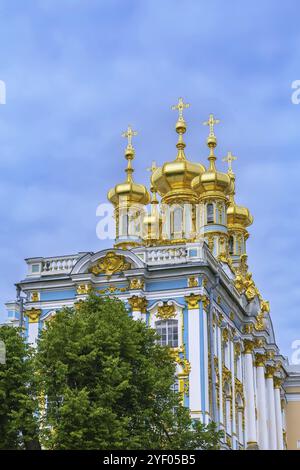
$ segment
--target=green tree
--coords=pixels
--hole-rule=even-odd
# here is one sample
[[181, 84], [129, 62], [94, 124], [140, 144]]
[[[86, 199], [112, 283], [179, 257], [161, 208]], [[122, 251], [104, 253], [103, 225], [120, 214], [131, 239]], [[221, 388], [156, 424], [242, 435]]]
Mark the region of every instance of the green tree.
[[32, 355], [32, 351], [21, 335], [19, 329], [9, 326], [2, 326], [0, 329], [0, 340], [5, 344], [6, 352], [6, 362], [0, 365], [0, 449], [40, 449], [38, 438], [37, 403], [34, 379]]
[[41, 390], [47, 397], [47, 405], [41, 415], [42, 443], [49, 449], [216, 449], [219, 445], [220, 436], [212, 425], [206, 428], [199, 422], [194, 422], [190, 419], [188, 410], [181, 405], [179, 396], [171, 388], [174, 381], [175, 365], [167, 348], [158, 345], [155, 331], [149, 328], [142, 321], [135, 321], [130, 318], [122, 302], [116, 299], [104, 298], [91, 294], [87, 300], [74, 309], [67, 308], [58, 313], [41, 334], [36, 361]]

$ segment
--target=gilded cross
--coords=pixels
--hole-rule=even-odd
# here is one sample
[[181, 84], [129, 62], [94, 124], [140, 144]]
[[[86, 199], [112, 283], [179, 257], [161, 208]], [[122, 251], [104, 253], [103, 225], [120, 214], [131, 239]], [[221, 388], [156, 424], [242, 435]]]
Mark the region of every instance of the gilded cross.
[[210, 114], [209, 119], [208, 121], [203, 122], [203, 125], [206, 125], [210, 127], [210, 135], [213, 136], [214, 136], [214, 127], [215, 125], [220, 123], [220, 120], [216, 119], [215, 119], [213, 114]]
[[178, 110], [179, 115], [179, 119], [182, 120], [183, 120], [183, 110], [189, 108], [190, 106], [190, 104], [186, 103], [184, 103], [183, 98], [179, 98], [178, 103], [177, 105], [172, 106], [172, 110]]
[[134, 131], [130, 125], [129, 125], [127, 129], [121, 136], [128, 139], [128, 147], [131, 147], [132, 145], [132, 137], [136, 136], [137, 135], [137, 131]]
[[229, 173], [233, 173], [232, 168], [232, 162], [238, 159], [237, 158], [236, 156], [233, 156], [232, 152], [228, 152], [228, 153], [227, 157], [223, 158], [222, 162], [223, 161], [228, 163], [228, 171]]
[[150, 168], [147, 168], [147, 171], [151, 171], [152, 175], [154, 172], [157, 168], [156, 162], [154, 161], [152, 161], [152, 164]]

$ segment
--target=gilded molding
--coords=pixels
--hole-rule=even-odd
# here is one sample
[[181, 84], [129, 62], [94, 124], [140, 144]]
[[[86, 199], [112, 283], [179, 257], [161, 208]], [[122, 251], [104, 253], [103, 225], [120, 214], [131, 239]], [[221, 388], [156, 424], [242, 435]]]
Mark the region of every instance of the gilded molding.
[[37, 309], [33, 308], [29, 310], [25, 310], [25, 314], [28, 318], [29, 319], [29, 323], [36, 323], [38, 322], [41, 315], [42, 311], [41, 309]]

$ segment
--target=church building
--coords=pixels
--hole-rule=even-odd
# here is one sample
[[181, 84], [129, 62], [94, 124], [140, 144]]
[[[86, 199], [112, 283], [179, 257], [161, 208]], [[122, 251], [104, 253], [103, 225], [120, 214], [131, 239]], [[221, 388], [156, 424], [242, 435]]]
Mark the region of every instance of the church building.
[[300, 449], [300, 368], [290, 365], [277, 346], [272, 322], [269, 302], [263, 298], [248, 268], [247, 242], [253, 219], [249, 209], [236, 203], [236, 180], [232, 165], [236, 158], [231, 152], [223, 159], [228, 165], [228, 172], [221, 171], [217, 166], [215, 125], [220, 122], [211, 114], [205, 123], [208, 127], [208, 162], [192, 162], [186, 157], [184, 135], [187, 129], [183, 111], [188, 106], [181, 98], [173, 109], [179, 114], [176, 124], [177, 142], [173, 160], [151, 168], [150, 191], [133, 177], [133, 162], [135, 155], [132, 139], [136, 133], [129, 126], [124, 136], [129, 140], [124, 154], [127, 162], [125, 179], [108, 191], [108, 198], [114, 208], [115, 228], [115, 241], [112, 247], [96, 252], [85, 252], [48, 258], [38, 257], [27, 259], [27, 275], [17, 284], [19, 293], [16, 300], [6, 304], [9, 323], [24, 326], [29, 343], [36, 344], [39, 333], [55, 313], [65, 306], [70, 307], [85, 299], [92, 288], [102, 295], [113, 295], [124, 301], [130, 315], [157, 330], [162, 344], [171, 347], [177, 365], [176, 386], [192, 417], [206, 424], [214, 420], [223, 432], [223, 449]]

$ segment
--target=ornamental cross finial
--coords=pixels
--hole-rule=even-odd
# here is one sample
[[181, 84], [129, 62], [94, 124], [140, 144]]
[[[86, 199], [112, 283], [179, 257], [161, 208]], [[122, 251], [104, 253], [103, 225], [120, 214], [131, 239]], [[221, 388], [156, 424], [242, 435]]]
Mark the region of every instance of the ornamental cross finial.
[[179, 116], [179, 120], [183, 120], [183, 110], [189, 108], [190, 106], [190, 104], [186, 103], [184, 103], [183, 98], [180, 97], [177, 105], [172, 106], [172, 110], [178, 110]]
[[216, 119], [215, 119], [213, 114], [210, 114], [209, 119], [208, 121], [203, 122], [203, 125], [206, 125], [210, 127], [210, 136], [215, 136], [214, 131], [214, 127], [215, 125], [220, 123], [220, 120]]
[[147, 168], [147, 171], [151, 171], [152, 175], [157, 168], [157, 165], [155, 161], [152, 161], [152, 164], [150, 168]]
[[237, 157], [232, 154], [232, 152], [228, 152], [227, 157], [223, 158], [222, 162], [227, 162], [228, 164], [228, 171], [229, 173], [233, 173], [232, 166], [232, 162], [237, 160]]
[[136, 136], [137, 135], [137, 131], [134, 131], [130, 125], [129, 125], [127, 129], [128, 130], [123, 133], [122, 132], [122, 137], [127, 138], [128, 140], [128, 147], [132, 147], [132, 137]]

